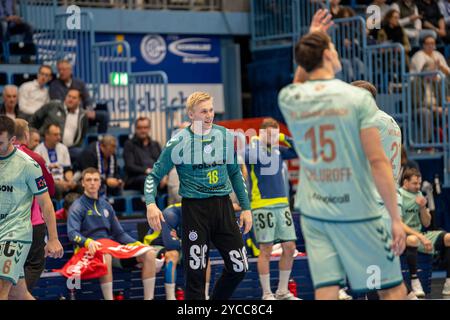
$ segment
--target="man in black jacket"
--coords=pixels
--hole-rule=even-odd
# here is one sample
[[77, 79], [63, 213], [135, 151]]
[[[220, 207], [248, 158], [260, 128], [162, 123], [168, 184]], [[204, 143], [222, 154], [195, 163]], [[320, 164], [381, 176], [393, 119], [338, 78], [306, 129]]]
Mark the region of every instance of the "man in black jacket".
[[[154, 164], [155, 164], [161, 153], [161, 147], [159, 143], [150, 139], [150, 134], [151, 122], [149, 118], [141, 117], [136, 120], [135, 127], [135, 134], [133, 138], [125, 142], [123, 155], [125, 163], [125, 171], [126, 175], [125, 180], [125, 188], [132, 190], [143, 191], [145, 180], [147, 176], [152, 170]], [[167, 179], [160, 184], [160, 188], [164, 188], [167, 184]]]
[[95, 168], [99, 170], [102, 181], [102, 185], [100, 191], [102, 195], [106, 193], [107, 196], [116, 196], [121, 194], [123, 182], [120, 178], [118, 169], [116, 153], [117, 143], [115, 137], [106, 134], [99, 142], [92, 142], [88, 147], [83, 150], [78, 162], [79, 170], [82, 171], [88, 168]]

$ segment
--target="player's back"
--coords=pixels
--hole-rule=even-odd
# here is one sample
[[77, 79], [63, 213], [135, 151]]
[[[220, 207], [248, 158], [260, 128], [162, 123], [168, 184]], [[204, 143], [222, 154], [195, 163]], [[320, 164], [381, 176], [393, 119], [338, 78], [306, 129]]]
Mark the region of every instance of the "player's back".
[[279, 97], [279, 103], [285, 119], [294, 138], [296, 147], [301, 163], [299, 191], [296, 196], [296, 207], [301, 209], [302, 214], [309, 217], [329, 221], [361, 221], [375, 218], [380, 216], [376, 209], [375, 189], [369, 163], [364, 153], [360, 137], [361, 129], [375, 127], [375, 115], [378, 109], [372, 96], [365, 90], [354, 87], [339, 80], [327, 80], [309, 81], [303, 84], [290, 85], [282, 90]]

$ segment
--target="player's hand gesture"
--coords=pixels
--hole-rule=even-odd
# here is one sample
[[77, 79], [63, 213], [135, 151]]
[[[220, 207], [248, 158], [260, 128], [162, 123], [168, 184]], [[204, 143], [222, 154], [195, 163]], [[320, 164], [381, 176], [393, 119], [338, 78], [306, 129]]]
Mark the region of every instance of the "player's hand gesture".
[[162, 213], [156, 205], [157, 204], [151, 204], [147, 206], [147, 219], [150, 227], [155, 231], [159, 231], [162, 229], [161, 222], [161, 221], [165, 222], [164, 218]]
[[64, 253], [63, 247], [58, 239], [53, 239], [48, 241], [44, 249], [45, 251], [45, 257], [51, 257], [56, 259], [62, 257]]
[[332, 16], [328, 11], [327, 9], [321, 9], [317, 11], [313, 17], [310, 27], [309, 33], [320, 31], [325, 32], [327, 32], [330, 27], [334, 24], [332, 20]]
[[246, 210], [241, 212], [240, 219], [239, 227], [241, 228], [244, 226], [245, 226], [244, 230], [244, 234], [246, 234], [251, 230], [252, 226], [252, 214], [250, 210]]
[[395, 255], [399, 256], [404, 252], [406, 245], [406, 235], [401, 222], [400, 220], [396, 221], [392, 221], [392, 238], [393, 236], [392, 251], [393, 249]]
[[416, 199], [416, 203], [421, 207], [419, 208], [424, 208], [427, 204], [427, 200], [426, 198], [422, 196], [418, 196]]
[[430, 254], [433, 250], [433, 246], [431, 241], [424, 236], [422, 236], [419, 240], [421, 241], [427, 253], [428, 251]]

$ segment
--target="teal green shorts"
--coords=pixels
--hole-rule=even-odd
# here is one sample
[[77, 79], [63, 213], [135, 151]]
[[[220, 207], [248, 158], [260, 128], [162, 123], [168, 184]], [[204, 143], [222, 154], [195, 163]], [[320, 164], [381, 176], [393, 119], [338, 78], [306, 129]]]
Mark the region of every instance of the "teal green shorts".
[[418, 249], [419, 252], [427, 254], [433, 254], [433, 256], [436, 252], [436, 243], [439, 238], [444, 232], [444, 234], [447, 232], [443, 231], [430, 231], [422, 233], [428, 240], [432, 242], [432, 248], [433, 248], [432, 252], [429, 252], [425, 250], [425, 247], [424, 247], [422, 242], [420, 242]]
[[297, 240], [293, 218], [288, 206], [283, 207], [269, 207], [252, 210], [254, 231], [256, 241], [261, 244], [269, 244], [277, 242], [282, 242], [295, 241]]
[[302, 216], [301, 221], [311, 275], [315, 289], [332, 286], [345, 286], [347, 277], [350, 283], [353, 292], [361, 293], [392, 288], [401, 284], [403, 280], [401, 271], [399, 258], [395, 256], [391, 249], [391, 231], [386, 229], [385, 222], [380, 218], [368, 221], [343, 223], [319, 221]]
[[14, 241], [2, 241], [0, 244], [0, 279], [10, 281], [14, 285], [16, 285], [20, 278], [24, 278], [24, 265], [26, 261], [31, 245], [31, 243], [22, 242]]

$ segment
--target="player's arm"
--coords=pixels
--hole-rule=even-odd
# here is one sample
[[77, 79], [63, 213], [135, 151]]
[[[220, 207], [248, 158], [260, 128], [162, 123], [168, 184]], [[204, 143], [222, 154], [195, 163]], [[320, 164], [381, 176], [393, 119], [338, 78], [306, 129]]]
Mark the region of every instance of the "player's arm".
[[64, 252], [61, 244], [58, 239], [58, 236], [56, 224], [56, 218], [53, 205], [48, 192], [43, 193], [35, 196], [38, 202], [42, 212], [44, 220], [46, 224], [48, 232], [48, 241], [45, 247], [45, 256], [49, 256], [55, 258], [61, 258]]
[[170, 140], [165, 148], [161, 154], [158, 160], [154, 165], [152, 172], [147, 176], [146, 181], [144, 187], [144, 192], [147, 209], [147, 218], [150, 226], [153, 230], [157, 231], [161, 231], [161, 221], [165, 221], [162, 213], [156, 205], [155, 200], [156, 195], [158, 186], [163, 177], [167, 175], [174, 166], [172, 158], [172, 154], [173, 148], [176, 143], [174, 140]]
[[133, 238], [124, 230], [117, 217], [113, 208], [111, 206], [109, 209], [110, 214], [109, 217], [111, 223], [112, 239], [116, 241], [121, 244], [137, 244], [138, 242], [137, 240]]
[[69, 210], [67, 222], [67, 233], [70, 241], [76, 245], [82, 247], [87, 247], [92, 240], [93, 240], [84, 236], [81, 232], [82, 223], [83, 219], [82, 214], [82, 209], [77, 204], [73, 204]]
[[416, 201], [420, 208], [420, 218], [422, 225], [426, 228], [428, 228], [431, 224], [432, 217], [429, 210], [426, 206], [427, 202], [426, 198], [422, 196], [420, 196]]
[[227, 164], [228, 175], [234, 191], [237, 197], [242, 210], [240, 217], [240, 227], [245, 226], [244, 233], [245, 234], [249, 232], [252, 226], [252, 215], [250, 209], [250, 205], [247, 188], [241, 171], [240, 166], [237, 162], [237, 157], [236, 153], [234, 157], [235, 161], [233, 164]]
[[378, 191], [381, 196], [390, 215], [392, 220], [393, 248], [394, 252], [399, 255], [404, 251], [405, 245], [405, 234], [402, 227], [401, 219], [397, 204], [397, 197], [392, 168], [390, 163], [382, 148], [381, 141], [378, 129], [374, 127], [362, 129], [360, 135], [363, 148], [366, 156], [370, 164], [374, 181]]
[[285, 135], [286, 134], [280, 133], [280, 142], [284, 143], [288, 146], [287, 148], [282, 146], [279, 147], [280, 152], [283, 159], [285, 160], [289, 160], [298, 158], [298, 156], [295, 150], [294, 146], [294, 142], [292, 138]]

